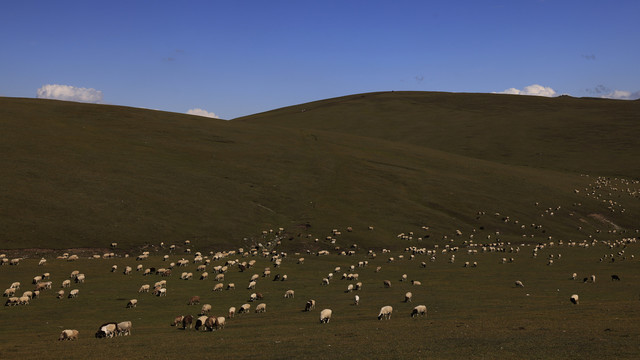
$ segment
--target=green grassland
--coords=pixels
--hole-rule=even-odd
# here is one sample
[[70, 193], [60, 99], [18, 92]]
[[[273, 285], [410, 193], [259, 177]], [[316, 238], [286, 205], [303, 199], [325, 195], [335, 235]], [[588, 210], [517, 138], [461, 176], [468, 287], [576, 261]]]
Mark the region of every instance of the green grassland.
[[[0, 284], [22, 283], [21, 291], [32, 288], [31, 277], [48, 271], [55, 286], [25, 306], [1, 307], [0, 358], [175, 358], [185, 356], [260, 358], [520, 358], [534, 359], [635, 358], [640, 353], [639, 302], [640, 263], [631, 255], [639, 255], [638, 243], [610, 247], [602, 241], [587, 248], [555, 244], [540, 250], [536, 259], [532, 255], [533, 246], [521, 244], [504, 245], [507, 252], [468, 253], [463, 249], [445, 254], [438, 250], [435, 262], [422, 254], [411, 260], [407, 252], [380, 253], [373, 259], [362, 248], [352, 256], [321, 256], [289, 254], [278, 269], [265, 257], [240, 258], [257, 260], [255, 267], [242, 273], [234, 266], [226, 273], [224, 283], [235, 282], [236, 289], [213, 293], [214, 279], [197, 280], [196, 263], [178, 269], [168, 278], [136, 272], [126, 276], [121, 273], [124, 266], [165, 267], [160, 255], [171, 253], [165, 249], [154, 248], [149, 259], [137, 261], [134, 256], [129, 258], [64, 260], [49, 259], [47, 265], [37, 266], [38, 258], [25, 259], [19, 266], [0, 266]], [[244, 304], [253, 291], [262, 292], [264, 300], [252, 303], [252, 311], [259, 302], [267, 303], [267, 313], [251, 313], [228, 319], [225, 329], [212, 332], [183, 331], [169, 325], [176, 315], [198, 314], [201, 305], [186, 305], [191, 295], [199, 295], [204, 303], [212, 304], [212, 315], [223, 316], [229, 307]], [[369, 265], [355, 270], [364, 286], [360, 291], [345, 292], [347, 285], [356, 281], [340, 280], [340, 273], [325, 287], [320, 281], [337, 266], [350, 273], [348, 266], [367, 260]], [[103, 322], [132, 320], [132, 336], [97, 340], [93, 335]], [[87, 278], [85, 284], [71, 284], [81, 292], [76, 299], [55, 299], [55, 293], [73, 269], [85, 273]], [[283, 282], [261, 277], [255, 290], [246, 290], [250, 276], [269, 266], [274, 274], [288, 274], [288, 280]], [[152, 284], [161, 279], [167, 279], [168, 296], [162, 298], [136, 292], [143, 283]], [[80, 330], [79, 341], [59, 342], [56, 337], [66, 327]], [[419, 303], [428, 306], [427, 318], [409, 318], [410, 310]], [[378, 310], [386, 304], [395, 308], [391, 320], [377, 320]], [[319, 324], [319, 311], [331, 307], [333, 316], [329, 324]], [[399, 281], [403, 273], [423, 283], [420, 287]], [[317, 300], [316, 311], [302, 311], [308, 298]], [[169, 261], [192, 257], [178, 248]], [[192, 271], [195, 278], [187, 281], [178, 279], [181, 271]], [[124, 308], [130, 298], [138, 298], [138, 306], [133, 309]], [[575, 293], [580, 295], [580, 305], [572, 305], [568, 298]], [[592, 274], [597, 276], [596, 283], [583, 283], [581, 279]], [[295, 299], [285, 299], [283, 295], [287, 289], [295, 289]], [[404, 293], [413, 292], [413, 302], [403, 303]], [[349, 243], [349, 234], [338, 236], [338, 244]], [[478, 262], [477, 268], [463, 267], [464, 261]], [[360, 306], [353, 305], [354, 294], [360, 294]], [[549, 254], [555, 255], [554, 265], [546, 265]], [[623, 280], [614, 282], [608, 277], [616, 273]], [[615, 262], [599, 258], [614, 253]], [[207, 270], [222, 263], [226, 260], [212, 261]], [[514, 281], [521, 280], [526, 287], [516, 289]], [[382, 280], [391, 280], [392, 288], [384, 288]], [[305, 264], [297, 264], [297, 256], [305, 256]], [[569, 280], [573, 272], [578, 272], [579, 280]], [[114, 263], [120, 268], [116, 273], [109, 272]], [[502, 257], [513, 258], [513, 262], [501, 263]], [[448, 263], [452, 253], [457, 257], [454, 263]]]
[[[0, 253], [25, 259], [17, 266], [0, 266], [0, 285], [20, 281], [30, 291], [32, 277], [50, 271], [54, 287], [27, 305], [0, 308], [0, 358], [176, 358], [180, 357], [287, 358], [527, 358], [536, 359], [637, 358], [640, 353], [640, 267], [637, 243], [620, 244], [620, 240], [638, 237], [640, 205], [640, 146], [640, 101], [411, 92], [390, 92], [354, 95], [288, 107], [229, 121], [141, 109], [34, 99], [0, 98]], [[237, 290], [212, 293], [215, 280], [198, 280], [194, 264], [173, 270], [166, 299], [136, 292], [140, 286], [160, 280], [160, 276], [122, 275], [123, 266], [163, 267], [162, 255], [169, 254], [171, 261], [194, 256], [185, 252], [184, 240], [191, 240], [193, 252], [221, 251], [276, 242], [269, 229], [284, 228], [275, 251], [289, 253], [278, 270], [264, 257], [246, 257], [258, 260], [255, 268], [243, 273], [231, 267], [224, 283], [235, 282]], [[197, 314], [201, 307], [186, 305], [191, 295], [200, 295], [218, 317], [246, 302], [251, 292], [245, 288], [251, 275], [267, 267], [290, 278], [283, 283], [260, 278], [256, 291], [264, 293], [267, 312], [230, 318], [225, 329], [211, 333], [179, 330], [168, 325], [176, 315]], [[334, 278], [329, 286], [321, 286], [321, 280], [338, 265], [347, 273], [348, 266], [367, 260], [370, 265], [355, 270], [363, 283], [360, 306], [353, 305], [353, 293], [346, 293], [347, 281]], [[75, 268], [88, 276], [77, 299], [55, 299], [56, 290]], [[111, 339], [94, 339], [100, 323], [132, 320], [133, 335]], [[56, 342], [61, 329], [78, 328], [81, 338], [75, 342]], [[435, 262], [423, 254], [409, 261], [408, 246], [436, 250]], [[383, 304], [395, 307], [391, 321], [379, 321], [375, 318]], [[427, 318], [409, 318], [410, 309], [419, 303], [429, 307]], [[90, 255], [106, 252], [113, 241], [118, 243], [114, 259], [89, 259]], [[494, 242], [506, 252], [466, 252]], [[330, 307], [334, 313], [330, 324], [319, 324], [319, 311]], [[75, 263], [55, 258], [65, 251], [82, 256]], [[308, 298], [317, 300], [317, 310], [307, 313], [302, 311]], [[535, 244], [551, 242], [535, 257], [531, 255]], [[181, 271], [193, 271], [195, 280], [179, 280]], [[150, 250], [151, 258], [136, 262], [135, 255]], [[140, 300], [136, 309], [124, 308], [131, 297]], [[403, 273], [423, 286], [398, 281]], [[402, 303], [404, 293], [413, 291], [413, 303]], [[287, 288], [297, 291], [294, 299], [282, 298]], [[569, 295], [580, 294], [580, 305], [571, 305]], [[594, 273], [598, 281], [584, 284], [581, 279]], [[354, 256], [338, 255], [357, 244]], [[478, 262], [478, 268], [462, 267], [465, 261]], [[314, 256], [323, 248], [332, 252], [330, 256]], [[36, 265], [43, 255], [48, 259], [47, 266]], [[385, 290], [382, 280], [391, 280], [394, 286]], [[295, 264], [299, 255], [307, 258], [303, 265]], [[525, 288], [515, 288], [515, 280], [524, 281]], [[554, 254], [554, 265], [546, 265], [550, 254]], [[459, 251], [441, 253], [449, 245]], [[623, 280], [610, 281], [612, 273]], [[579, 280], [568, 280], [577, 271]]]
[[[516, 240], [522, 233], [494, 218], [480, 225], [475, 215], [479, 211], [504, 214], [528, 224], [541, 222], [544, 209], [560, 207], [576, 216], [546, 217], [543, 222], [550, 236], [561, 239], [582, 239], [578, 226], [610, 230], [614, 227], [587, 216], [600, 213], [623, 230], [638, 229], [638, 177], [640, 102], [595, 99], [547, 98], [485, 94], [389, 92], [356, 95], [304, 104], [228, 121], [133, 108], [33, 99], [0, 98], [0, 204], [0, 249], [102, 247], [116, 240], [125, 250], [163, 241], [167, 243], [198, 239], [203, 248], [241, 245], [265, 229], [285, 226], [291, 235], [283, 247], [294, 250], [314, 249], [315, 244], [297, 235], [308, 230], [319, 236], [335, 228], [376, 226], [377, 233], [356, 238], [361, 246], [393, 247], [396, 234], [429, 225], [431, 240], [451, 235], [456, 228], [466, 233], [481, 225], [491, 230], [502, 230], [505, 240]], [[601, 175], [617, 185], [597, 198], [586, 193]], [[617, 201], [623, 207], [612, 210], [603, 200]]]

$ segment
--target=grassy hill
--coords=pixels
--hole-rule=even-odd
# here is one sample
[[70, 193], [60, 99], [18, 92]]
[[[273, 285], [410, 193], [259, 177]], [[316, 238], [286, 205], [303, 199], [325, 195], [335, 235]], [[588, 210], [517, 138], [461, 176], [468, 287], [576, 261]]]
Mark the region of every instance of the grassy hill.
[[[542, 238], [581, 239], [594, 234], [606, 238], [608, 230], [636, 232], [638, 204], [639, 155], [640, 103], [597, 99], [545, 98], [499, 95], [391, 92], [356, 95], [289, 107], [230, 121], [133, 108], [29, 99], [0, 98], [0, 245], [4, 249], [33, 248], [105, 247], [114, 240], [124, 249], [152, 243], [180, 243], [188, 238], [202, 247], [219, 247], [261, 241], [260, 230], [281, 227], [287, 230], [284, 246], [300, 249], [332, 246], [325, 238], [334, 227], [343, 230], [340, 246], [401, 247], [439, 242], [461, 230], [465, 238], [476, 229], [476, 240], [498, 235], [504, 240], [537, 241]], [[398, 240], [395, 234], [414, 232], [413, 240]], [[343, 231], [348, 226], [355, 228], [353, 234]]]

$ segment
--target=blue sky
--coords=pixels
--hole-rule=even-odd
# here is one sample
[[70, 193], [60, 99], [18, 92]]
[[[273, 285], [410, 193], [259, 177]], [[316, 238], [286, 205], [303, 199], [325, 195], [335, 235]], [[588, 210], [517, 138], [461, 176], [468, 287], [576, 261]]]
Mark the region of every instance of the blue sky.
[[604, 96], [625, 99], [640, 98], [640, 1], [541, 0], [467, 1], [328, 1], [135, 1], [24, 1], [4, 3], [0, 12], [0, 96], [21, 97], [46, 97], [140, 107], [185, 113], [194, 108], [227, 119], [299, 103], [362, 92], [396, 90], [467, 92], [502, 92], [538, 95]]

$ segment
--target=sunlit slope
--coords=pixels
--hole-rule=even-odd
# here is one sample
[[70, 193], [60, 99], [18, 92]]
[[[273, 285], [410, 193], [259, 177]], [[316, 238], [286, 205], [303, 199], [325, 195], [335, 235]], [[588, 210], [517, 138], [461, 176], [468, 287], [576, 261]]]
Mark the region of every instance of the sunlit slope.
[[[333, 228], [354, 227], [354, 233], [344, 234], [338, 245], [398, 247], [439, 242], [459, 229], [467, 236], [475, 228], [483, 239], [499, 230], [503, 239], [521, 241], [524, 232], [529, 242], [551, 237], [579, 240], [610, 226], [588, 215], [601, 213], [622, 229], [637, 228], [638, 199], [626, 194], [616, 199], [627, 211], [612, 213], [605, 202], [573, 191], [594, 184], [594, 177], [587, 178], [571, 172], [525, 167], [483, 160], [434, 149], [407, 141], [300, 127], [285, 128], [268, 122], [225, 121], [141, 109], [40, 100], [0, 98], [0, 240], [1, 248], [31, 248], [105, 247], [114, 240], [123, 248], [161, 242], [180, 243], [188, 238], [202, 247], [217, 248], [244, 245], [259, 238], [262, 229], [284, 227], [288, 234], [284, 245], [299, 249], [334, 246], [324, 239]], [[397, 232], [416, 231], [413, 243], [396, 239]], [[513, 220], [529, 225], [544, 223], [544, 229], [521, 229]], [[546, 208], [562, 206], [555, 216], [544, 216]], [[361, 132], [373, 131], [369, 123]], [[504, 223], [503, 216], [510, 216], [511, 222]]]
[[565, 171], [582, 172], [640, 177], [640, 145], [640, 101], [627, 101], [587, 98], [573, 98], [566, 96], [554, 98], [492, 94], [465, 94], [426, 92], [383, 92], [347, 96], [288, 107], [246, 117], [236, 120], [254, 123], [265, 123], [291, 128], [318, 129], [377, 138], [417, 145], [457, 154], [509, 164], [531, 166]]

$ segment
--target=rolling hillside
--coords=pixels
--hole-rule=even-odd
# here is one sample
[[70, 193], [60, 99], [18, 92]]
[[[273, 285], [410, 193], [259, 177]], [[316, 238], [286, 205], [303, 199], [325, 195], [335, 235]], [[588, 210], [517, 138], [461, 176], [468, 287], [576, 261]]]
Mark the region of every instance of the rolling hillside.
[[[635, 232], [640, 205], [638, 195], [639, 161], [640, 103], [590, 99], [521, 97], [500, 95], [395, 92], [356, 95], [299, 105], [229, 121], [132, 108], [31, 99], [0, 98], [0, 204], [0, 249], [39, 248], [104, 247], [116, 240], [124, 249], [158, 243], [180, 243], [187, 239], [214, 248], [239, 245], [261, 240], [262, 229], [286, 228], [285, 248], [306, 249], [333, 247], [325, 238], [334, 227], [343, 230], [340, 246], [402, 247], [443, 241], [444, 236], [453, 237], [457, 228], [466, 236], [474, 230], [485, 239], [499, 231], [503, 240], [534, 241], [551, 236], [560, 239], [581, 239], [602, 230]], [[415, 231], [414, 240], [397, 240], [397, 233]], [[347, 225], [355, 228], [351, 234], [344, 231]], [[618, 236], [603, 231], [596, 236]]]

